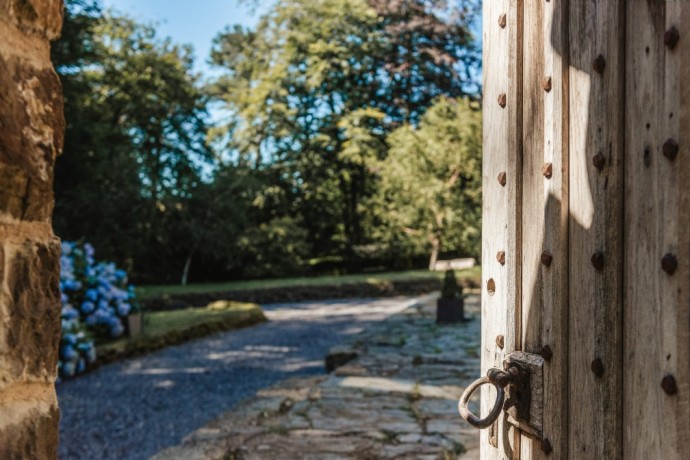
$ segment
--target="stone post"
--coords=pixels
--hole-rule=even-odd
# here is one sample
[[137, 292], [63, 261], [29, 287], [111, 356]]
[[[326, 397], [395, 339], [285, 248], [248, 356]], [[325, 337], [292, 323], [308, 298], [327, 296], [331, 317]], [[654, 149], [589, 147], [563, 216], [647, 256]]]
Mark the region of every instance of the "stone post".
[[61, 86], [50, 60], [50, 42], [59, 36], [62, 23], [63, 0], [0, 0], [0, 459], [49, 459], [57, 457], [59, 411], [54, 385], [60, 333], [59, 268], [60, 245], [52, 230], [51, 217], [53, 206], [53, 173], [54, 163], [62, 148], [64, 125]]

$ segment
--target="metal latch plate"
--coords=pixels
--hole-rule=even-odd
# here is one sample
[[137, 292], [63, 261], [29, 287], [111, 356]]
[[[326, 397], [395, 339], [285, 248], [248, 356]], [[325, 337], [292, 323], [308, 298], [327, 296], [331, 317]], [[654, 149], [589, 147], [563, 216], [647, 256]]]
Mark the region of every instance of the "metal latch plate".
[[543, 374], [544, 360], [541, 356], [521, 351], [509, 354], [504, 361], [504, 370], [508, 371], [511, 368], [517, 368], [519, 375], [515, 382], [507, 387], [507, 398], [504, 407], [508, 415], [508, 422], [526, 434], [541, 439], [543, 423]]

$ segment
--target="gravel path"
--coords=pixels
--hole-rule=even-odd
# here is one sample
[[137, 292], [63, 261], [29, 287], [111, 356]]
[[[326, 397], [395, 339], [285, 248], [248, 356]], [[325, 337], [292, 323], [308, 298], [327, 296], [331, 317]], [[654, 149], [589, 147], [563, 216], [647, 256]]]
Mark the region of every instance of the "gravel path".
[[270, 321], [255, 327], [223, 333], [159, 351], [146, 356], [101, 367], [92, 373], [58, 385], [58, 397], [62, 413], [59, 454], [61, 459], [145, 459], [167, 446], [178, 444], [184, 436], [253, 394], [260, 389], [292, 376], [324, 374], [323, 359], [330, 348], [374, 322], [401, 311], [415, 302], [413, 298], [361, 299], [275, 304], [263, 307]]

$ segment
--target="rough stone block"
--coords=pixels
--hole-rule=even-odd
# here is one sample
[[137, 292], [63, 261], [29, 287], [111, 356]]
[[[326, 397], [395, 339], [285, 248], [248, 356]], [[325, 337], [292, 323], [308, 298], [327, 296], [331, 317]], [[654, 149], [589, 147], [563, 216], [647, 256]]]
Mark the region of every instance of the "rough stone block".
[[[14, 57], [4, 58], [0, 44], [0, 129], [0, 162], [2, 166], [0, 178], [12, 173], [13, 181], [4, 181], [0, 191], [0, 221], [7, 221], [8, 216], [16, 219], [48, 221], [52, 211], [52, 181], [55, 158], [62, 152], [64, 123], [60, 81], [51, 67], [37, 68], [33, 63]], [[17, 199], [24, 203], [18, 207]], [[3, 30], [0, 23], [0, 36]]]
[[20, 216], [22, 212], [24, 204], [24, 199], [28, 186], [28, 177], [24, 171], [16, 166], [0, 162], [0, 214], [5, 214], [11, 216]]
[[59, 37], [63, 18], [64, 4], [62, 0], [0, 0], [0, 15], [8, 20], [28, 35], [36, 35], [49, 40], [53, 40]]
[[325, 366], [328, 373], [332, 372], [338, 368], [357, 358], [358, 352], [355, 350], [349, 348], [339, 347], [335, 347], [331, 349], [325, 359]]
[[[59, 411], [55, 403], [47, 411], [35, 410], [29, 411], [28, 416], [13, 419], [8, 425], [0, 427], [0, 458], [10, 460], [37, 459], [57, 459]], [[0, 403], [0, 413], [12, 412], [12, 408]], [[21, 401], [21, 404], [30, 404], [26, 401]], [[12, 405], [17, 403], [8, 403]]]
[[0, 131], [0, 459], [56, 459], [57, 453], [59, 413], [54, 388], [60, 331], [59, 260], [60, 250], [59, 240], [53, 236], [50, 226], [53, 203], [52, 185], [55, 159], [62, 152], [64, 123], [61, 85], [50, 61], [50, 40], [56, 39], [60, 33], [64, 5], [62, 0], [0, 0]]
[[59, 262], [60, 246], [56, 237], [46, 242], [38, 240], [29, 240], [19, 246], [5, 244], [0, 251], [3, 268], [0, 272], [4, 285], [10, 288], [0, 291], [0, 324], [4, 325], [4, 330], [0, 330], [0, 390], [5, 386], [19, 379], [34, 381], [50, 381], [55, 378], [57, 360], [60, 324]]

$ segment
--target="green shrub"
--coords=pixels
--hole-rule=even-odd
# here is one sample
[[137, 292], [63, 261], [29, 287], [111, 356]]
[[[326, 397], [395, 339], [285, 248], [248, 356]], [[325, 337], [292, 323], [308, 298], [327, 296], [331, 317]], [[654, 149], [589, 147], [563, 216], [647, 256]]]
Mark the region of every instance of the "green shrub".
[[238, 241], [238, 246], [243, 257], [245, 275], [254, 278], [292, 276], [301, 274], [305, 267], [307, 257], [311, 249], [307, 243], [308, 233], [301, 225], [301, 219], [289, 217], [274, 218], [269, 222], [247, 230]]

